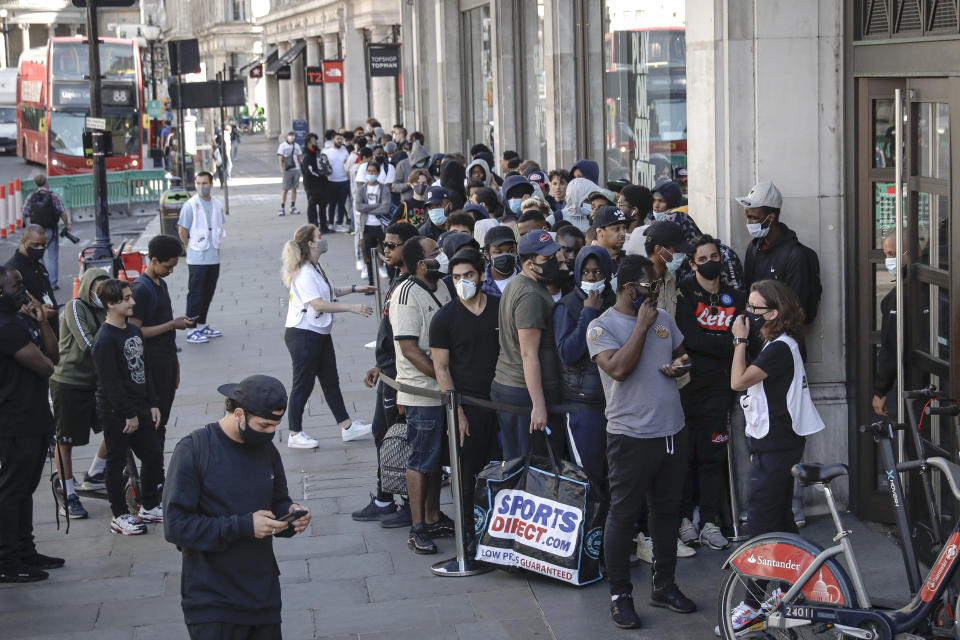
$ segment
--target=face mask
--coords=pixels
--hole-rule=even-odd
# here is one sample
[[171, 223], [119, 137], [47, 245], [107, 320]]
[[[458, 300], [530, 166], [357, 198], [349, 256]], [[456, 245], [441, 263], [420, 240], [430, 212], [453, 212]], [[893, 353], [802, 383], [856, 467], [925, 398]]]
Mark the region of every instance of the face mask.
[[686, 254], [679, 252], [675, 252], [671, 261], [665, 264], [666, 267], [670, 272], [672, 274], [676, 272], [686, 259]]
[[90, 296], [92, 304], [98, 308], [103, 309], [104, 307], [103, 303], [95, 292], [90, 292]]
[[666, 216], [667, 212], [653, 212], [654, 220], [657, 222], [664, 220]]
[[595, 282], [588, 282], [582, 281], [580, 286], [584, 293], [589, 294], [594, 291], [598, 292], [602, 292], [602, 291], [606, 285], [605, 281]]
[[286, 138], [287, 142], [292, 144], [294, 142], [295, 138], [295, 136], [287, 136]]
[[445, 252], [441, 251], [435, 258], [439, 264], [439, 271], [443, 274], [447, 274], [449, 270], [449, 259]]
[[748, 320], [750, 327], [751, 332], [755, 333], [759, 333], [761, 329], [764, 325], [766, 320], [763, 316], [755, 313], [746, 312], [745, 314]]
[[246, 445], [253, 447], [257, 447], [265, 445], [271, 442], [274, 438], [275, 432], [263, 432], [252, 429], [245, 417], [244, 427], [240, 432], [241, 438]]
[[720, 276], [722, 265], [720, 261], [710, 260], [707, 262], [697, 266], [697, 272], [704, 278], [708, 280], [714, 280]]
[[322, 255], [328, 251], [328, 243], [326, 238], [322, 238], [318, 241], [317, 246], [318, 252]]
[[500, 254], [493, 257], [491, 263], [493, 270], [502, 275], [510, 275], [515, 274], [517, 257], [515, 254]]
[[518, 213], [521, 211], [522, 199], [509, 199], [508, 202], [508, 206], [510, 210], [514, 213]]
[[455, 286], [458, 296], [464, 300], [469, 300], [474, 297], [477, 291], [477, 285], [472, 281], [465, 279], [461, 279]]
[[765, 227], [764, 226], [766, 219], [762, 222], [758, 223], [747, 223], [747, 227], [748, 231], [752, 237], [757, 238], [762, 238], [767, 236], [769, 232], [770, 228], [769, 226]]
[[610, 282], [611, 291], [616, 292], [618, 288], [618, 279], [616, 275], [615, 275], [611, 277]]
[[10, 295], [6, 295], [0, 296], [0, 305], [9, 313], [16, 313], [25, 305], [30, 303], [30, 298], [25, 287], [21, 287], [18, 291]]
[[444, 208], [435, 208], [429, 210], [429, 216], [432, 223], [436, 226], [442, 226], [446, 220], [446, 216]]
[[209, 198], [211, 194], [212, 187], [209, 185], [202, 185], [198, 186], [198, 190], [201, 197], [205, 198]]
[[428, 185], [419, 183], [413, 186], [413, 190], [416, 195], [422, 196], [426, 193]]
[[589, 203], [584, 202], [581, 206], [581, 211], [582, 215], [587, 216], [589, 216], [592, 212], [592, 205]]
[[40, 261], [43, 257], [46, 248], [27, 248], [26, 251], [27, 256], [32, 262], [36, 263]]
[[897, 273], [897, 258], [893, 257], [885, 258], [885, 266], [887, 270], [891, 276], [896, 277]]
[[559, 282], [561, 278], [561, 272], [558, 260], [556, 258], [552, 258], [545, 262], [538, 264], [539, 272], [538, 279], [545, 284], [551, 284]]
[[638, 295], [638, 297], [632, 300], [632, 305], [635, 310], [639, 311], [640, 307], [642, 306], [649, 296], [645, 295]]
[[366, 174], [366, 179], [367, 183], [372, 184], [376, 183], [378, 181], [378, 177], [380, 177], [376, 174]]

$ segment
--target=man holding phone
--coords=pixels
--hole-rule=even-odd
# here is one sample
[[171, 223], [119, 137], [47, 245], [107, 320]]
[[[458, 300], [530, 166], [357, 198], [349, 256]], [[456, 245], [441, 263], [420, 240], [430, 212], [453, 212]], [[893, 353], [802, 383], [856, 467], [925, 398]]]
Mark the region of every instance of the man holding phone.
[[293, 503], [288, 492], [282, 459], [271, 441], [287, 407], [287, 393], [281, 381], [266, 375], [252, 375], [237, 383], [221, 385], [217, 390], [225, 396], [225, 417], [189, 434], [179, 442], [173, 454], [163, 495], [165, 537], [183, 552], [181, 595], [185, 621], [191, 640], [216, 640], [232, 638], [281, 639], [281, 590], [271, 537], [289, 537], [304, 532], [311, 520], [310, 510]]

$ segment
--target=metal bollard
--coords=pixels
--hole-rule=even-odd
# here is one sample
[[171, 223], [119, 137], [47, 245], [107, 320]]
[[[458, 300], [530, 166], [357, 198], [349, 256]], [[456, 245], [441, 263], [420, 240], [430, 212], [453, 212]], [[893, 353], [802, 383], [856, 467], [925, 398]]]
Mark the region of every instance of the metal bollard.
[[383, 317], [383, 298], [379, 268], [378, 263], [378, 256], [376, 248], [370, 248], [371, 267], [369, 268], [373, 269], [374, 286], [377, 288], [375, 293], [376, 299], [377, 320], [378, 324]]
[[728, 410], [727, 417], [727, 430], [728, 434], [727, 449], [728, 469], [731, 511], [731, 516], [733, 532], [733, 536], [729, 539], [733, 542], [739, 542], [747, 540], [749, 536], [742, 534], [740, 530], [740, 516], [736, 485], [737, 480], [735, 459], [735, 450], [733, 446], [733, 431], [730, 421], [730, 413]]
[[462, 482], [460, 462], [457, 446], [459, 437], [457, 404], [455, 392], [444, 392], [444, 402], [447, 414], [451, 477], [451, 491], [453, 499], [456, 549], [456, 557], [436, 563], [430, 568], [434, 575], [442, 577], [463, 577], [476, 575], [492, 571], [494, 567], [479, 563], [472, 559], [467, 557], [465, 552], [462, 507]]

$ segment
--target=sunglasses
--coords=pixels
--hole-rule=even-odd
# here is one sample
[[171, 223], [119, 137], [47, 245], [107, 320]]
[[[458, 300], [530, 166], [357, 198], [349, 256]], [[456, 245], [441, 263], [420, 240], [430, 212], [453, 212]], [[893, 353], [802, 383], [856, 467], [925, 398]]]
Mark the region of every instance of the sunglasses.
[[401, 246], [401, 244], [399, 243], [385, 242], [381, 242], [381, 246], [382, 248], [387, 250], [391, 250], [391, 251]]

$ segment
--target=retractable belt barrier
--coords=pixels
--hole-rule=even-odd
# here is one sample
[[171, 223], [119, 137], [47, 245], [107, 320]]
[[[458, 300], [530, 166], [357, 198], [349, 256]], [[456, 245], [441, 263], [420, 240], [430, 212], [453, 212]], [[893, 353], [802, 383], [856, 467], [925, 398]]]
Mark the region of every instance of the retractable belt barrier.
[[[447, 422], [449, 451], [455, 528], [456, 557], [435, 564], [430, 568], [435, 575], [443, 577], [464, 577], [492, 571], [493, 567], [475, 562], [472, 558], [467, 557], [464, 544], [464, 526], [462, 512], [462, 481], [460, 463], [457, 447], [459, 430], [457, 409], [459, 405], [468, 405], [523, 415], [531, 412], [532, 406], [528, 406], [497, 403], [452, 391], [444, 392], [409, 386], [381, 373], [378, 379], [388, 386], [400, 392], [440, 401], [447, 414]], [[573, 413], [587, 410], [587, 406], [582, 404], [565, 403], [547, 407], [548, 413]]]

